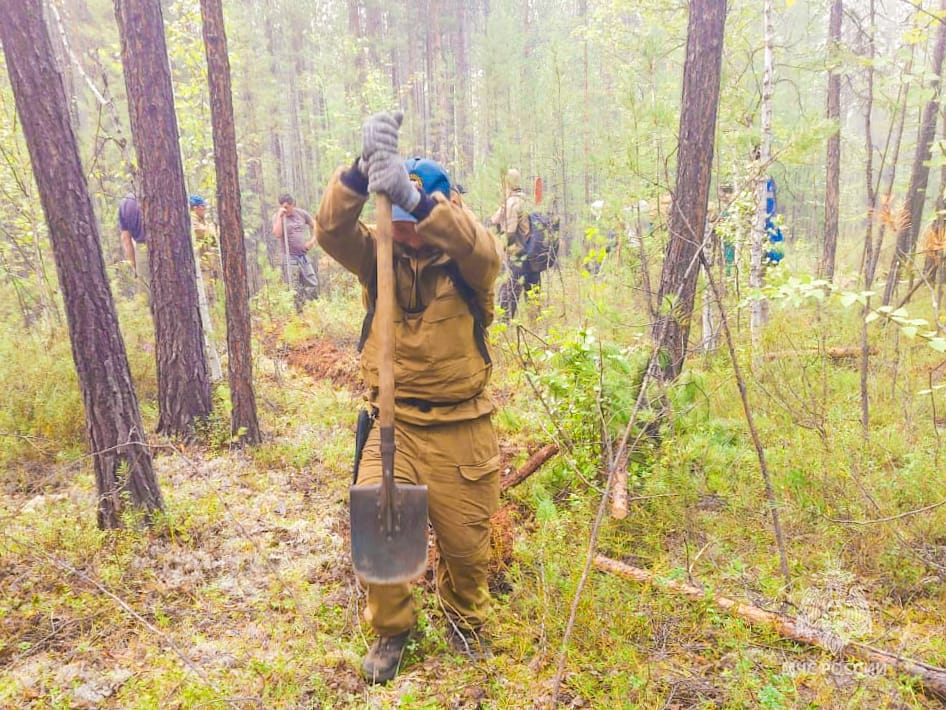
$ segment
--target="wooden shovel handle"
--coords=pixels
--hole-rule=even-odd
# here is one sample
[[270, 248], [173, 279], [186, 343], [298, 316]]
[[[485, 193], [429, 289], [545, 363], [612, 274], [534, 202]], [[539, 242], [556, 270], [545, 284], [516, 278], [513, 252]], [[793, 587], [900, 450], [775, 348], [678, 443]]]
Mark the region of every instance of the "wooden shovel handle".
[[284, 248], [284, 276], [288, 287], [292, 287], [290, 260], [290, 253], [288, 233], [286, 216], [284, 214], [281, 221], [282, 225]]
[[380, 492], [380, 510], [382, 529], [389, 539], [396, 533], [395, 502], [394, 461], [395, 452], [394, 429], [394, 408], [395, 404], [394, 385], [395, 308], [394, 299], [395, 283], [393, 263], [393, 230], [390, 199], [386, 196], [378, 193], [376, 200], [377, 219], [377, 292], [374, 321], [379, 341], [378, 361], [379, 377], [378, 409], [382, 475]]
[[391, 202], [386, 195], [378, 194], [376, 198], [377, 224], [377, 294], [374, 321], [379, 340], [378, 360], [379, 376], [378, 410], [380, 427], [394, 427], [394, 357], [395, 323], [393, 250]]

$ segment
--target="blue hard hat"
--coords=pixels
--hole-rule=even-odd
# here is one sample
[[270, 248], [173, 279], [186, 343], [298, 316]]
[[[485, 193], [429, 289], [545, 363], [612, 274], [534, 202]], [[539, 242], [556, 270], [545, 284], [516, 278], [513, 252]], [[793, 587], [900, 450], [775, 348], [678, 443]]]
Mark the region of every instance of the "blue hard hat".
[[[422, 189], [427, 195], [431, 195], [435, 192], [441, 192], [445, 197], [449, 197], [451, 186], [449, 177], [445, 169], [438, 163], [429, 159], [416, 157], [406, 160], [404, 164], [410, 179], [418, 189]], [[401, 207], [395, 205], [392, 209], [392, 221], [400, 221], [417, 222], [416, 218]]]
[[199, 206], [207, 206], [205, 199], [198, 195], [191, 195], [189, 198], [189, 204], [192, 209]]

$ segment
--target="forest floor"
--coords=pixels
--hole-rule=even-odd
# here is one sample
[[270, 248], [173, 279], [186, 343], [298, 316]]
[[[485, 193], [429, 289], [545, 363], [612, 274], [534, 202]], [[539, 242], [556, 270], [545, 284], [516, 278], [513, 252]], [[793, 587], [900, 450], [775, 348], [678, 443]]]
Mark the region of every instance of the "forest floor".
[[[362, 617], [365, 596], [353, 578], [349, 556], [347, 501], [354, 412], [359, 398], [357, 364], [351, 342], [326, 337], [287, 344], [264, 336], [267, 352], [258, 362], [259, 406], [267, 428], [266, 443], [252, 450], [233, 449], [211, 423], [206, 444], [183, 446], [166, 442], [155, 446], [155, 465], [169, 511], [149, 529], [107, 533], [94, 527], [94, 485], [87, 461], [48, 465], [6, 486], [0, 508], [0, 708], [527, 708], [545, 705], [561, 649], [561, 639], [584, 554], [591, 512], [572, 489], [553, 496], [561, 515], [510, 489], [497, 517], [491, 583], [496, 600], [491, 657], [474, 661], [451, 651], [429, 571], [416, 590], [421, 618], [396, 680], [385, 686], [366, 686], [357, 671], [371, 639]], [[938, 707], [911, 680], [806, 649], [748, 626], [704, 604], [685, 603], [649, 585], [636, 586], [599, 575], [581, 602], [559, 701], [562, 707], [833, 707]], [[543, 443], [507, 429], [502, 437], [506, 471]], [[910, 648], [910, 635], [935, 634], [936, 609], [930, 609], [890, 644]], [[713, 495], [700, 498], [696, 516], [723, 515], [728, 503]], [[665, 533], [664, 546], [681, 549], [679, 529]], [[639, 556], [624, 554], [624, 560], [648, 564], [644, 532]], [[744, 594], [758, 599], [758, 586], [744, 576]]]

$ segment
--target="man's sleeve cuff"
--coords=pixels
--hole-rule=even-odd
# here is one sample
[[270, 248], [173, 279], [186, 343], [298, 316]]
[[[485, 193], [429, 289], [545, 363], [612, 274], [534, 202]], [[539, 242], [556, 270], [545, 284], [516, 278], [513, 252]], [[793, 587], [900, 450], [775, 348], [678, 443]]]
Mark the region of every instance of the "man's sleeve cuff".
[[437, 204], [435, 200], [421, 190], [420, 193], [421, 196], [417, 206], [411, 211], [411, 215], [415, 217], [420, 222], [427, 218]]
[[368, 196], [368, 178], [358, 167], [358, 159], [356, 158], [351, 167], [341, 173], [340, 178], [341, 183], [353, 191], [363, 196]]

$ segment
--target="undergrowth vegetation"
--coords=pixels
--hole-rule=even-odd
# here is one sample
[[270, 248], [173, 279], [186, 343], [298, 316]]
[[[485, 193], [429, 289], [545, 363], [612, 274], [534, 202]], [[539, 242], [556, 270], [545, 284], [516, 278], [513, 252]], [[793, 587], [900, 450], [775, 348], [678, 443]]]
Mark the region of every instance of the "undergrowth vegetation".
[[[780, 512], [793, 585], [785, 588], [763, 480], [727, 349], [693, 353], [681, 378], [664, 392], [653, 392], [631, 421], [649, 356], [646, 305], [626, 302], [637, 264], [611, 260], [590, 273], [575, 263], [549, 275], [518, 321], [494, 327], [496, 422], [508, 464], [518, 466], [542, 444], [556, 443], [561, 452], [503, 497], [513, 533], [510, 556], [494, 575], [493, 658], [472, 663], [448, 650], [444, 620], [428, 578], [416, 592], [422, 615], [399, 677], [386, 687], [366, 687], [355, 671], [370, 639], [361, 615], [365, 599], [349, 571], [346, 504], [358, 392], [288, 367], [286, 353], [322, 338], [353, 349], [361, 318], [360, 294], [351, 281], [333, 272], [327, 294], [297, 317], [278, 288], [259, 293], [254, 302], [256, 387], [265, 442], [253, 449], [236, 449], [228, 427], [226, 386], [216, 387], [214, 414], [199, 426], [195, 442], [151, 440], [167, 509], [152, 526], [105, 533], [95, 527], [94, 482], [84, 443], [83, 411], [63, 328], [27, 330], [7, 317], [0, 345], [0, 482], [0, 707], [526, 708], [545, 702], [562, 653], [566, 660], [560, 702], [575, 707], [935, 707], [912, 679], [797, 645], [721, 612], [711, 601], [716, 594], [810, 619], [820, 612], [838, 634], [933, 664], [945, 666], [946, 506], [942, 506], [942, 410], [942, 356], [921, 339], [907, 339], [896, 324], [879, 319], [870, 324], [869, 423], [865, 436], [861, 410], [859, 306], [830, 299], [773, 299], [764, 339], [753, 349], [743, 302], [729, 301], [727, 313]], [[613, 458], [629, 424], [628, 480], [630, 511], [625, 520], [604, 519], [595, 551], [651, 572], [654, 582], [640, 585], [593, 571], [581, 587], [595, 518]], [[151, 324], [143, 299], [118, 302], [128, 355], [147, 427], [156, 419]], [[661, 588], [665, 578], [703, 587], [705, 602], [689, 602]], [[666, 417], [657, 416], [657, 401], [667, 403]], [[575, 628], [563, 645], [572, 612]]]

